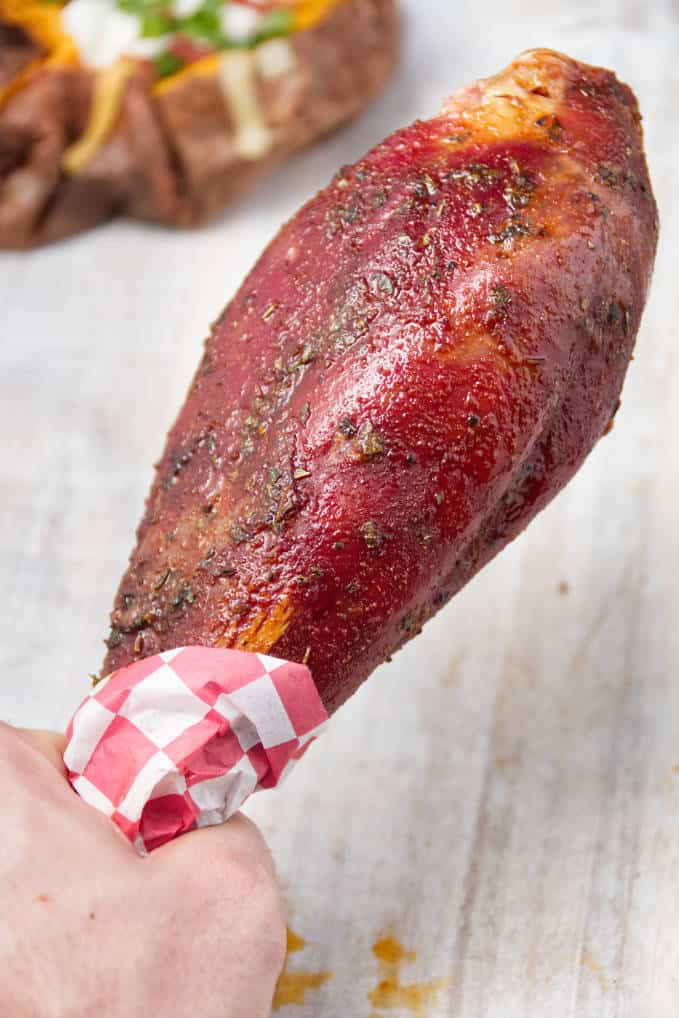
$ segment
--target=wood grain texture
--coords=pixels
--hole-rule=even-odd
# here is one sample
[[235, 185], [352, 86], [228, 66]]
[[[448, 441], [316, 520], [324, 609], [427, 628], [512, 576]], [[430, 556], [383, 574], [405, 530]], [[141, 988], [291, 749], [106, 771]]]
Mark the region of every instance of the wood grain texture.
[[[279, 1012], [284, 1018], [544, 1018], [675, 1018], [679, 1005], [679, 532], [679, 325], [675, 253], [679, 244], [679, 205], [673, 200], [679, 154], [679, 9], [670, 1], [539, 4], [531, 0], [419, 4], [408, 0], [406, 63], [382, 102], [345, 132], [288, 166], [224, 221], [198, 234], [178, 234], [123, 224], [34, 255], [0, 258], [0, 436], [4, 481], [0, 512], [1, 624], [0, 637], [0, 717], [23, 724], [62, 725], [99, 665], [110, 600], [125, 562], [155, 459], [196, 363], [207, 326], [280, 222], [336, 169], [395, 126], [436, 109], [441, 97], [463, 82], [501, 67], [521, 49], [545, 44], [614, 68], [636, 91], [643, 111], [650, 168], [660, 208], [661, 242], [653, 288], [614, 433], [602, 442], [574, 483], [530, 529], [345, 706], [281, 791], [260, 796], [250, 807], [272, 846], [288, 901], [290, 927], [308, 943], [290, 957], [290, 971], [332, 972]], [[392, 936], [409, 952], [396, 967], [398, 988], [431, 986], [431, 993], [375, 993], [385, 969], [373, 946]]]

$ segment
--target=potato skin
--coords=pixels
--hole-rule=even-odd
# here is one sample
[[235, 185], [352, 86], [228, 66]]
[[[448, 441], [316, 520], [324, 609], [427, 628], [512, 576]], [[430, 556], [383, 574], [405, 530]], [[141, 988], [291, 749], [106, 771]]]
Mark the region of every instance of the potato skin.
[[104, 672], [161, 649], [188, 644], [235, 646], [308, 662], [326, 707], [333, 712], [381, 662], [405, 642], [562, 488], [612, 421], [639, 323], [654, 258], [658, 221], [644, 159], [636, 100], [612, 73], [580, 64], [549, 50], [526, 53], [503, 73], [456, 95], [438, 117], [397, 132], [338, 175], [280, 231], [212, 329], [200, 367], [167, 443], [116, 601]]
[[28, 37], [16, 37], [16, 26], [4, 21], [0, 0], [0, 249], [24, 249], [56, 241], [119, 216], [189, 227], [212, 219], [277, 164], [358, 114], [382, 87], [396, 64], [399, 48], [399, 22], [395, 0], [339, 0], [316, 25], [290, 35], [291, 69], [269, 81], [260, 73], [257, 78], [258, 101], [271, 135], [271, 148], [259, 158], [245, 158], [237, 152], [234, 123], [216, 72], [179, 75], [169, 87], [154, 90], [151, 70], [140, 63], [125, 85], [116, 125], [94, 157], [76, 174], [65, 173], [61, 163], [66, 148], [86, 132], [96, 75], [82, 66], [47, 66], [34, 72], [5, 98], [1, 90], [7, 76], [22, 69], [34, 54]]

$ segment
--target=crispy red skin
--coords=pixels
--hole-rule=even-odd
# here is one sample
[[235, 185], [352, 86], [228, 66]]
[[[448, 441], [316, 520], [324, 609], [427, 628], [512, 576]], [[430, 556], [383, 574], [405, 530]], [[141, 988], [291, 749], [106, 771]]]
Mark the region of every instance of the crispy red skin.
[[[503, 76], [462, 92], [438, 118], [396, 132], [352, 167], [346, 167], [275, 238], [213, 328], [203, 360], [160, 462], [131, 561], [117, 596], [105, 672], [164, 648], [189, 644], [238, 645], [309, 663], [327, 710], [334, 710], [481, 567], [513, 538], [571, 477], [612, 419], [640, 320], [655, 252], [657, 217], [644, 160], [636, 99], [612, 74], [546, 51], [525, 54]], [[509, 99], [488, 99], [489, 89], [535, 81], [525, 100], [553, 110], [533, 118]]]

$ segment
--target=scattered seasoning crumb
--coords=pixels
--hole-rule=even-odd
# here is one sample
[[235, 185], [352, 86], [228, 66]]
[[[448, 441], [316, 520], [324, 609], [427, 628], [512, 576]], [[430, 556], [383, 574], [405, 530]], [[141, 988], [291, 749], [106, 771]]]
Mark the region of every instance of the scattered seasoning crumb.
[[138, 655], [142, 653], [144, 648], [144, 638], [142, 633], [138, 633], [136, 637], [134, 642], [133, 649], [134, 653]]
[[344, 541], [335, 541], [332, 545], [333, 550], [340, 551], [344, 549], [345, 545]]
[[339, 209], [339, 218], [344, 225], [351, 225], [355, 220], [358, 214], [358, 205], [355, 204], [348, 207]]
[[394, 290], [394, 284], [390, 275], [385, 272], [378, 272], [375, 277], [375, 284], [378, 291], [391, 294]]
[[603, 432], [603, 436], [610, 434], [613, 429], [615, 421], [616, 416], [621, 405], [621, 399], [618, 399], [612, 413], [606, 426]]
[[477, 428], [480, 424], [480, 417], [475, 413], [469, 413], [467, 420], [469, 427], [473, 428]]
[[558, 593], [562, 596], [566, 596], [570, 591], [570, 585], [567, 581], [563, 580], [558, 583]]
[[360, 447], [363, 454], [366, 458], [371, 458], [379, 455], [384, 452], [384, 443], [383, 436], [373, 426], [371, 422], [367, 422], [361, 430], [360, 437]]
[[437, 505], [441, 505], [445, 499], [445, 494], [441, 491], [437, 491], [434, 495], [434, 499]]
[[351, 437], [355, 435], [357, 431], [356, 425], [347, 417], [344, 417], [340, 423], [339, 430], [345, 437]]
[[602, 182], [611, 188], [618, 186], [620, 182], [622, 173], [621, 168], [613, 164], [601, 163], [598, 168], [598, 174]]
[[623, 329], [626, 335], [628, 334], [631, 328], [632, 324], [632, 313], [630, 307], [626, 306], [623, 312]]
[[305, 402], [302, 406], [300, 412], [300, 420], [303, 425], [307, 423], [311, 411], [309, 402]]
[[504, 308], [511, 302], [512, 298], [511, 291], [505, 286], [501, 284], [491, 287], [491, 294], [496, 307], [500, 309]]
[[160, 591], [167, 581], [172, 571], [168, 568], [155, 585], [154, 588], [155, 591]]
[[617, 322], [619, 314], [619, 310], [617, 305], [614, 300], [610, 300], [606, 314], [606, 323], [611, 326], [614, 326]]
[[277, 303], [273, 302], [265, 309], [262, 315], [262, 320], [266, 321], [270, 320], [273, 316], [278, 308], [279, 305]]
[[119, 645], [123, 639], [123, 635], [121, 631], [115, 628], [112, 628], [108, 637], [104, 642], [110, 651]]
[[378, 549], [383, 542], [384, 537], [378, 525], [373, 520], [369, 520], [362, 523], [360, 529], [364, 542], [369, 549], [374, 550]]
[[562, 139], [563, 132], [563, 128], [559, 120], [556, 116], [552, 116], [551, 121], [547, 130], [547, 133], [550, 140], [556, 142]]
[[437, 189], [436, 185], [430, 175], [425, 173], [423, 177], [423, 182], [426, 190], [429, 196], [432, 197], [436, 194]]
[[231, 536], [235, 543], [238, 544], [242, 543], [248, 540], [248, 536], [246, 532], [237, 524], [232, 524], [231, 529]]
[[305, 478], [311, 476], [311, 472], [303, 468], [297, 468], [294, 472], [293, 479], [297, 480]]
[[192, 591], [188, 586], [184, 586], [179, 591], [176, 597], [171, 602], [171, 608], [179, 612], [187, 605], [191, 605], [194, 601], [195, 597]]
[[496, 244], [505, 243], [522, 236], [529, 235], [531, 231], [529, 225], [521, 221], [511, 223], [507, 225], [497, 233], [490, 233], [487, 239], [492, 244]]

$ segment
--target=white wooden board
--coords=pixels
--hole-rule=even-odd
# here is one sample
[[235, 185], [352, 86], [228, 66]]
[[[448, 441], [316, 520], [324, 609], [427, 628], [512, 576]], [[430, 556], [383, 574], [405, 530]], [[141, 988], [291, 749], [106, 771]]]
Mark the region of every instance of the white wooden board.
[[[679, 202], [679, 8], [675, 0], [583, 2], [407, 0], [404, 65], [387, 93], [359, 122], [284, 169], [215, 227], [185, 235], [121, 223], [37, 254], [0, 256], [0, 717], [22, 724], [62, 726], [100, 663], [110, 601], [126, 559], [154, 461], [186, 388], [210, 322], [279, 224], [333, 172], [395, 126], [435, 110], [442, 96], [467, 80], [495, 71], [525, 47], [545, 44], [614, 69], [636, 89], [644, 115], [650, 164], [661, 213], [661, 247], [654, 285], [616, 427], [558, 501], [343, 709], [282, 791], [261, 796], [250, 808], [273, 847], [290, 911], [290, 926], [308, 945], [290, 957], [284, 1018], [673, 1018], [679, 1013], [679, 338]], [[391, 938], [413, 954], [392, 965], [374, 954], [399, 954]]]

